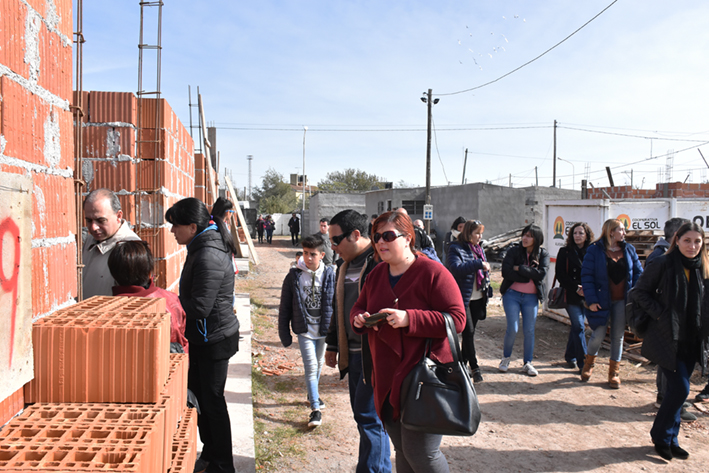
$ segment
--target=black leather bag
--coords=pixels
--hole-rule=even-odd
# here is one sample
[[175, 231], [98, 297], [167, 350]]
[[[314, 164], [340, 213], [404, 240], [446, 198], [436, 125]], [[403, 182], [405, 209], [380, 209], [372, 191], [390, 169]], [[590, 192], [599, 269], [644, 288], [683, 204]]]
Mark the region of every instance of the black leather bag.
[[448, 313], [443, 313], [446, 324], [447, 337], [454, 359], [453, 363], [441, 364], [430, 358], [431, 339], [427, 340], [426, 347], [421, 361], [415, 365], [402, 383], [400, 419], [402, 425], [411, 430], [442, 435], [469, 436], [474, 435], [478, 428], [481, 418], [481, 413], [476, 393], [466, 368], [461, 362], [460, 347], [452, 318]]
[[552, 288], [549, 292], [548, 297], [548, 308], [553, 309], [566, 309], [568, 306], [566, 299], [566, 293], [565, 289], [560, 286], [557, 286]]

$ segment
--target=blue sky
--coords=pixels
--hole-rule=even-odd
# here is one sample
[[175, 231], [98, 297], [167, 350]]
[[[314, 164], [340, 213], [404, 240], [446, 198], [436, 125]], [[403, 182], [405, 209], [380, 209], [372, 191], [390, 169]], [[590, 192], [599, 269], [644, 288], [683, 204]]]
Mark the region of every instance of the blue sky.
[[[612, 166], [616, 184], [629, 184], [631, 168], [635, 186], [653, 187], [667, 163], [666, 155], [674, 149], [673, 181], [703, 182], [708, 176], [697, 147], [709, 158], [708, 102], [709, 2], [702, 0], [620, 0], [576, 34], [538, 60], [491, 85], [470, 92], [448, 95], [495, 80], [551, 48], [611, 4], [613, 0], [597, 0], [359, 1], [307, 0], [250, 2], [165, 0], [162, 29], [162, 92], [185, 125], [189, 126], [188, 84], [202, 93], [208, 123], [217, 126], [221, 166], [231, 169], [237, 188], [248, 185], [247, 155], [253, 155], [252, 182], [255, 187], [269, 167], [285, 175], [302, 172], [303, 126], [308, 126], [306, 137], [306, 172], [314, 185], [331, 172], [353, 167], [397, 183], [425, 185], [426, 105], [419, 99], [429, 87], [441, 101], [432, 108], [435, 133], [431, 164], [433, 186], [462, 183], [464, 149], [469, 149], [466, 182], [490, 181], [502, 185], [526, 186], [534, 183], [536, 165], [541, 185], [552, 185], [553, 121], [557, 119], [557, 156], [570, 162], [557, 161], [557, 177], [564, 188], [578, 187], [586, 169], [594, 186], [608, 185], [604, 166]], [[137, 87], [138, 42], [140, 9], [137, 1], [111, 2], [84, 0], [84, 90], [136, 91]], [[152, 70], [154, 62], [146, 57], [144, 68]]]

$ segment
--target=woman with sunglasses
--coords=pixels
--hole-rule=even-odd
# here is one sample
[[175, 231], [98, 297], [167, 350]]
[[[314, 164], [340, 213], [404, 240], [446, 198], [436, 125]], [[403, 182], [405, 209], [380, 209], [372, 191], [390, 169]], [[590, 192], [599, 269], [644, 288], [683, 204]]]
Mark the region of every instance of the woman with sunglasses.
[[703, 372], [707, 367], [707, 355], [709, 351], [709, 308], [706, 301], [709, 278], [709, 259], [704, 243], [705, 234], [701, 226], [687, 222], [679, 228], [666, 254], [657, 258], [640, 277], [634, 290], [638, 305], [650, 318], [648, 328], [643, 340], [641, 354], [659, 366], [667, 381], [667, 387], [650, 433], [656, 451], [664, 460], [687, 459], [690, 453], [680, 447], [678, 441], [682, 407], [689, 393], [691, 375], [696, 363], [700, 364]]
[[466, 325], [462, 335], [462, 350], [463, 360], [468, 362], [471, 370], [471, 377], [475, 383], [484, 382], [477, 360], [474, 339], [477, 322], [486, 318], [487, 292], [489, 285], [489, 277], [490, 265], [486, 260], [481, 244], [484, 227], [480, 221], [474, 220], [468, 220], [465, 224], [457, 239], [449, 247], [448, 254], [446, 259], [448, 267], [456, 280], [466, 307]]
[[585, 316], [592, 330], [587, 346], [587, 354], [581, 374], [581, 381], [588, 381], [591, 377], [597, 356], [609, 325], [611, 342], [608, 377], [609, 387], [619, 390], [621, 383], [619, 375], [626, 321], [625, 314], [625, 304], [628, 291], [634, 286], [643, 270], [634, 247], [625, 242], [625, 225], [618, 219], [609, 219], [604, 222], [600, 238], [589, 246], [582, 264], [581, 279], [586, 303]]
[[535, 327], [539, 304], [543, 302], [546, 292], [545, 278], [549, 267], [550, 258], [548, 252], [541, 246], [544, 240], [541, 228], [533, 224], [527, 226], [522, 230], [521, 243], [510, 248], [505, 257], [502, 264], [502, 271], [503, 281], [500, 288], [507, 324], [503, 349], [503, 356], [498, 369], [502, 372], [508, 371], [516, 336], [519, 329], [520, 312], [522, 316], [524, 339], [523, 364], [522, 372], [530, 376], [537, 376], [538, 372], [532, 364], [534, 351], [535, 335]]
[[[383, 260], [370, 273], [350, 314], [354, 331], [362, 334], [367, 333], [373, 364], [373, 383], [375, 407], [394, 445], [396, 453], [396, 471], [401, 472], [425, 471], [436, 473], [449, 471], [448, 464], [440, 449], [442, 436], [410, 430], [402, 426], [399, 419], [401, 386], [404, 379], [423, 356], [427, 339], [432, 338], [432, 356], [445, 364], [454, 360], [447, 340], [445, 321], [442, 312], [450, 313], [458, 332], [463, 330], [465, 323], [465, 308], [454, 278], [444, 266], [415, 251], [414, 246], [415, 235], [412, 223], [408, 216], [397, 212], [387, 212], [376, 219], [372, 228], [375, 257]], [[372, 328], [366, 328], [364, 324], [367, 317], [378, 312], [386, 314], [386, 318]]]

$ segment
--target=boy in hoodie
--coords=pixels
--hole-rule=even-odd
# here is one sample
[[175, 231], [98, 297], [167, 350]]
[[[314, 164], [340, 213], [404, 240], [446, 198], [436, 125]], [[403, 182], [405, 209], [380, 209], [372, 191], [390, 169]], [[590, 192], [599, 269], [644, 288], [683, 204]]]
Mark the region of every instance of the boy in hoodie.
[[303, 254], [294, 268], [291, 268], [283, 282], [279, 312], [279, 337], [284, 347], [290, 346], [292, 342], [291, 330], [297, 335], [304, 366], [306, 386], [311, 409], [307, 427], [315, 427], [321, 425], [322, 421], [321, 409], [325, 407], [318, 393], [319, 379], [324, 361], [326, 344], [325, 340], [333, 313], [333, 298], [335, 286], [335, 274], [332, 268], [321, 262], [324, 256], [324, 241], [319, 235], [313, 235], [302, 240]]

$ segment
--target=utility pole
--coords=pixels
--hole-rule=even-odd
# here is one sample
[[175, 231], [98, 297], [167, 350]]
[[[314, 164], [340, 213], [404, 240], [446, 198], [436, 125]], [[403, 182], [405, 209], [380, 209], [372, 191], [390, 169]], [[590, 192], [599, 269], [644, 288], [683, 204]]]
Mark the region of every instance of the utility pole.
[[[425, 202], [427, 206], [431, 204], [430, 184], [431, 176], [431, 150], [432, 128], [432, 106], [437, 103], [438, 103], [439, 99], [432, 100], [432, 89], [429, 88], [425, 96], [420, 99], [427, 104], [427, 141], [426, 164], [426, 193]], [[425, 231], [430, 234], [430, 220], [425, 220]]]
[[556, 136], [557, 122], [558, 121], [554, 120], [553, 131], [553, 176], [552, 187], [555, 187], [556, 181], [556, 159], [557, 161], [556, 152]]
[[535, 187], [538, 187], [538, 173], [537, 166], [535, 166]]
[[465, 175], [466, 171], [467, 159], [468, 150], [466, 147], [465, 152], [464, 163], [462, 179], [461, 185], [464, 185], [465, 183]]
[[253, 156], [251, 155], [247, 155], [248, 165], [248, 195], [245, 200], [251, 200], [252, 188], [252, 164]]

